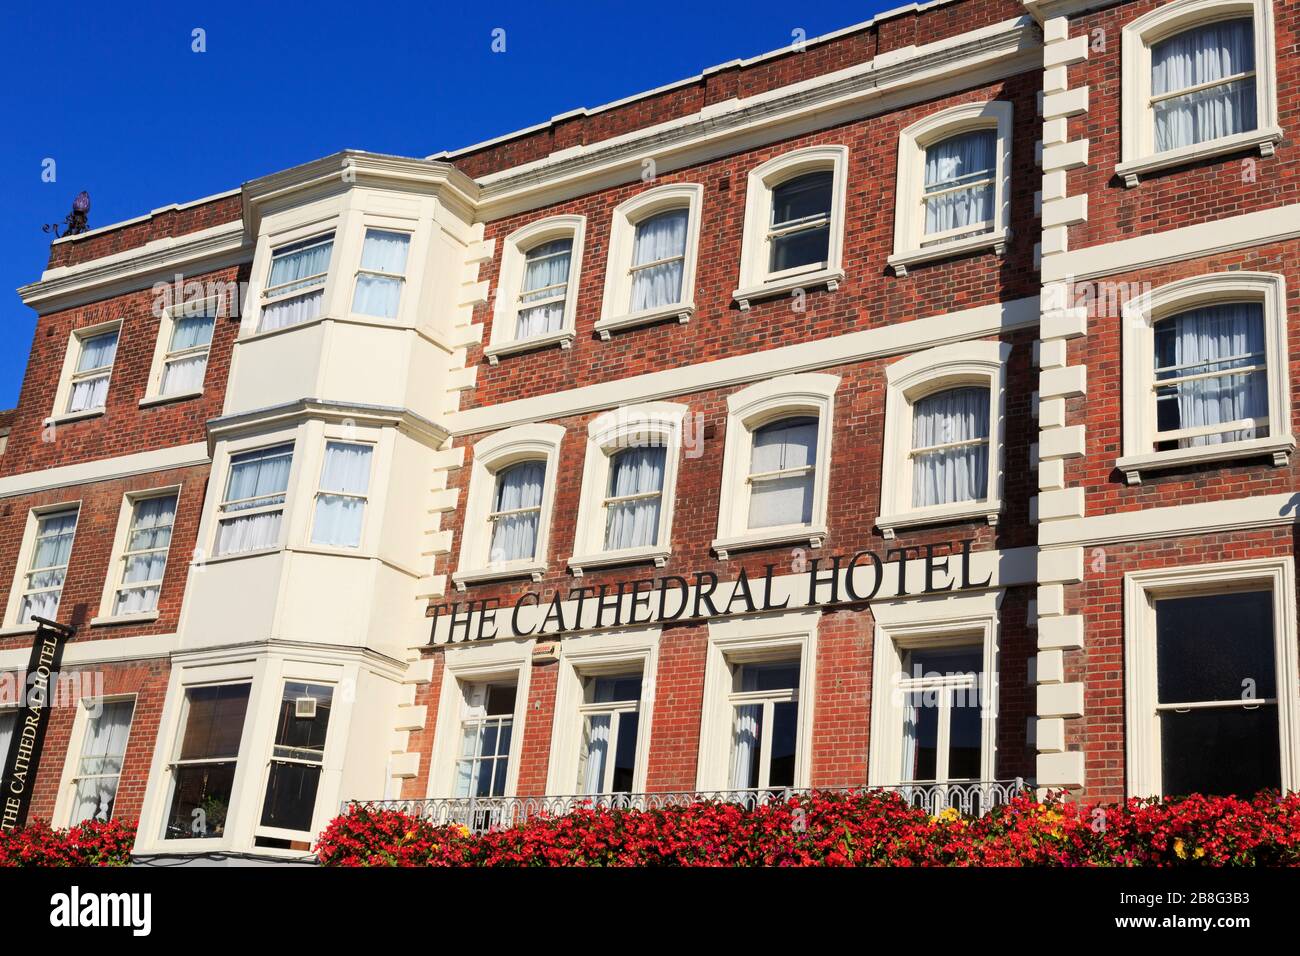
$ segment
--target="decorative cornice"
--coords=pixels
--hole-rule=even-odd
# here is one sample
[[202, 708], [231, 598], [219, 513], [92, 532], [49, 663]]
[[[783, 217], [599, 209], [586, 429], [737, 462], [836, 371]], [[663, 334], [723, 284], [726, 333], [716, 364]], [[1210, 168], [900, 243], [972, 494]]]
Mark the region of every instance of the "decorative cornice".
[[396, 427], [437, 449], [446, 441], [450, 434], [447, 428], [405, 408], [311, 398], [302, 398], [290, 402], [218, 417], [208, 421], [208, 448], [211, 455], [217, 441], [254, 429], [263, 430], [270, 426], [281, 426], [308, 419], [320, 419], [336, 422], [348, 421], [361, 426]]

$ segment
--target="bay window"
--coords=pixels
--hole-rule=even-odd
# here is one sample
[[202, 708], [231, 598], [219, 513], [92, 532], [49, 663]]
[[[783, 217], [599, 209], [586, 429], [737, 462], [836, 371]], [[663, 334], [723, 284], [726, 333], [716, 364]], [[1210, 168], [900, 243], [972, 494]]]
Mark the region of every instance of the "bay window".
[[311, 539], [312, 543], [334, 547], [355, 548], [360, 546], [365, 511], [367, 503], [373, 445], [331, 441], [326, 446], [316, 499]]
[[294, 446], [290, 443], [232, 455], [224, 493], [219, 507], [215, 554], [219, 556], [278, 547]]
[[277, 709], [275, 732], [260, 822], [260, 827], [299, 833], [311, 832], [323, 767], [334, 689], [326, 685], [286, 680]]
[[112, 819], [134, 712], [134, 699], [102, 702], [98, 713], [87, 717], [80, 752], [71, 784], [73, 792], [73, 808], [69, 825], [74, 826], [85, 821], [106, 821]]
[[87, 412], [104, 409], [119, 339], [120, 325], [106, 331], [74, 337], [77, 350], [75, 364], [70, 377], [67, 405], [64, 411], [69, 414]]
[[113, 616], [156, 611], [167, 562], [178, 499], [176, 493], [135, 499], [130, 502], [129, 524], [120, 557], [120, 569], [111, 612]]
[[231, 803], [233, 787], [250, 690], [248, 682], [190, 687], [185, 689], [180, 733], [169, 765], [171, 789], [164, 831], [164, 839], [215, 839], [223, 836]]
[[262, 293], [263, 299], [258, 331], [267, 331], [293, 326], [313, 320], [320, 314], [334, 243], [333, 234], [285, 245], [273, 252], [265, 288]]
[[19, 586], [21, 595], [16, 624], [26, 624], [37, 616], [52, 620], [56, 617], [66, 576], [80, 509], [76, 507], [37, 515], [27, 571], [21, 575]]
[[583, 682], [584, 701], [580, 706], [582, 733], [578, 764], [577, 793], [594, 795], [632, 792], [636, 769], [642, 675], [638, 673], [587, 677]]
[[360, 266], [356, 276], [351, 312], [358, 314], [391, 319], [397, 316], [405, 278], [410, 241], [410, 234], [378, 229], [367, 229], [364, 238]]

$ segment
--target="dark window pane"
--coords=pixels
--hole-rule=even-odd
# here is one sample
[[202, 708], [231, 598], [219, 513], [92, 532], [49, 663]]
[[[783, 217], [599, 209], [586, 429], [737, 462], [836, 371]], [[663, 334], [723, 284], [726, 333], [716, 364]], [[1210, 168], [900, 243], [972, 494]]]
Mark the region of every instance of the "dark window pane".
[[174, 771], [174, 790], [164, 836], [168, 839], [190, 839], [217, 838], [222, 836], [230, 801], [236, 765], [234, 761], [219, 763], [176, 767]]
[[799, 231], [779, 237], [774, 237], [771, 244], [770, 271], [778, 272], [803, 266], [820, 264], [827, 261], [829, 244], [829, 227], [823, 226]]
[[512, 715], [515, 707], [516, 689], [515, 685], [491, 685], [487, 688], [486, 699], [486, 715]]
[[906, 678], [918, 678], [928, 676], [943, 676], [961, 674], [978, 674], [982, 671], [983, 653], [979, 647], [964, 647], [957, 649], [918, 649], [908, 653], [905, 668]]
[[937, 765], [938, 709], [931, 695], [917, 693], [911, 695], [913, 741], [910, 748], [905, 747], [905, 751], [910, 757], [904, 769], [904, 779], [916, 781], [936, 780]]
[[830, 214], [833, 185], [833, 173], [829, 171], [819, 171], [790, 179], [776, 186], [772, 192], [772, 224], [776, 226], [815, 216]]
[[[322, 685], [313, 685], [297, 682], [288, 682], [285, 686], [278, 718], [275, 742], [275, 756], [300, 759], [322, 760], [328, 727], [332, 698], [332, 688]], [[297, 701], [308, 697], [315, 701], [315, 717], [297, 717]]]
[[1275, 678], [1272, 597], [1269, 591], [1160, 599], [1156, 601], [1158, 702], [1170, 703], [1241, 699], [1247, 686], [1242, 682], [1253, 681], [1254, 697], [1267, 698], [1275, 696]]
[[273, 761], [271, 765], [261, 823], [264, 826], [301, 831], [310, 831], [321, 771], [320, 766]]
[[181, 747], [180, 760], [237, 757], [249, 694], [249, 684], [232, 684], [189, 688], [186, 692], [188, 715]]
[[589, 691], [593, 702], [606, 703], [616, 701], [639, 700], [641, 695], [642, 677], [641, 673], [614, 676], [590, 678], [591, 683]]
[[795, 759], [798, 713], [798, 704], [794, 702], [779, 702], [774, 704], [773, 723], [771, 738], [771, 753], [769, 771], [769, 787], [784, 787], [793, 786], [795, 778]]
[[1162, 791], [1165, 796], [1195, 794], [1251, 796], [1262, 789], [1280, 788], [1278, 713], [1274, 705], [1262, 705], [1251, 708], [1200, 709], [1181, 713], [1161, 712]]
[[981, 775], [981, 712], [975, 691], [958, 690], [954, 692], [953, 705], [950, 712], [949, 747], [948, 779], [979, 779]]
[[797, 688], [799, 680], [799, 662], [793, 661], [768, 664], [743, 664], [742, 691], [764, 691]]
[[631, 792], [635, 765], [636, 749], [639, 718], [635, 712], [623, 712], [619, 717], [618, 739], [614, 751], [614, 762], [612, 786], [612, 792], [617, 793]]

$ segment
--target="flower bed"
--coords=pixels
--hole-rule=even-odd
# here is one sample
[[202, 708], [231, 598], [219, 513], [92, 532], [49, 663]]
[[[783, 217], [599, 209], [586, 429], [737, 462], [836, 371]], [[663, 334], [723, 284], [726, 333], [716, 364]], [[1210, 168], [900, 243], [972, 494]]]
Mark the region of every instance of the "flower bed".
[[459, 826], [439, 826], [390, 810], [355, 807], [330, 823], [315, 849], [322, 864], [337, 866], [794, 866], [817, 865], [905, 866], [1149, 866], [1300, 865], [1300, 797], [1263, 793], [1251, 800], [1199, 796], [1098, 806], [1051, 800], [1040, 803], [1026, 793], [980, 819], [967, 819], [951, 809], [933, 818], [895, 795], [878, 792], [815, 794], [746, 810], [733, 804], [706, 802], [653, 811], [582, 810], [476, 836]]
[[86, 822], [66, 830], [57, 830], [40, 821], [12, 831], [0, 830], [0, 867], [42, 866], [47, 867], [88, 866], [123, 866], [129, 863], [131, 850], [135, 837], [135, 826], [114, 821], [104, 822]]

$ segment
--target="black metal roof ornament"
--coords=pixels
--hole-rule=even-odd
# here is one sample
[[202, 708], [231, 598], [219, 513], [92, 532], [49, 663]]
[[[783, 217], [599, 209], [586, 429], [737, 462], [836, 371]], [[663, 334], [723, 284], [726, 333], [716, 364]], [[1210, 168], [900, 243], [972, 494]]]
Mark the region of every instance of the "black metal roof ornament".
[[90, 197], [85, 190], [79, 192], [73, 201], [72, 209], [62, 225], [63, 230], [60, 234], [60, 224], [56, 223], [47, 224], [43, 226], [43, 232], [52, 233], [56, 239], [67, 236], [83, 233], [88, 230], [88, 214], [90, 207]]

